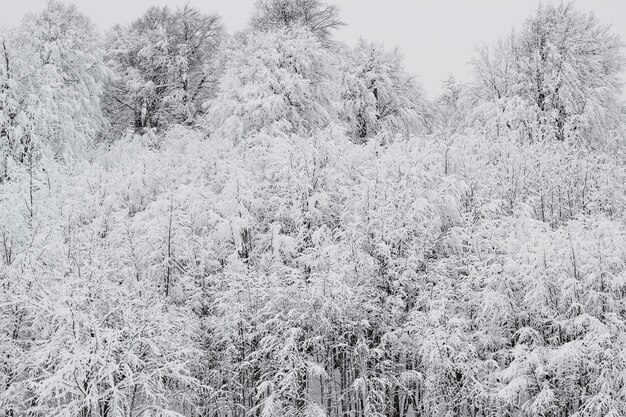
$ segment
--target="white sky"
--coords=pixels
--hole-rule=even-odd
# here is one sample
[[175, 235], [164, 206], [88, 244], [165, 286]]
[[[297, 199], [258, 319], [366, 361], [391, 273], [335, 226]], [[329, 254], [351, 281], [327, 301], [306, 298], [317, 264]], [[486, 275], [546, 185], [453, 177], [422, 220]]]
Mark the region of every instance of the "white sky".
[[[489, 44], [501, 37], [507, 35], [514, 26], [518, 26], [536, 10], [541, 0], [328, 0], [340, 6], [343, 19], [348, 25], [337, 34], [339, 39], [352, 45], [360, 35], [369, 40], [382, 42], [389, 47], [399, 46], [405, 57], [405, 63], [408, 73], [415, 74], [430, 96], [437, 95], [442, 80], [453, 74], [459, 80], [469, 79], [467, 63], [474, 53], [474, 48], [482, 44]], [[73, 2], [101, 28], [105, 29], [116, 23], [128, 23], [141, 15], [149, 6], [160, 5], [181, 6], [187, 3], [205, 12], [214, 12], [221, 15], [228, 30], [232, 32], [244, 28], [255, 0], [74, 0]], [[626, 0], [575, 0], [575, 6], [582, 11], [593, 11], [602, 22], [611, 24], [615, 32], [626, 42]], [[15, 26], [26, 12], [39, 10], [44, 7], [45, 0], [0, 0], [0, 26]]]

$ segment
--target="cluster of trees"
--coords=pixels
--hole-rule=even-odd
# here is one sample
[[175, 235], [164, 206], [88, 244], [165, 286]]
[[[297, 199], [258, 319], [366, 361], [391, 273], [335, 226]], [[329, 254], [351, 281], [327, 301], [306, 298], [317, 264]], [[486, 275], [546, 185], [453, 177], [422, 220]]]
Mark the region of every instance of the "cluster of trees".
[[475, 78], [466, 84], [447, 79], [440, 97], [430, 102], [403, 69], [400, 52], [363, 40], [351, 48], [334, 40], [333, 31], [343, 25], [337, 8], [317, 0], [258, 0], [247, 30], [229, 36], [217, 17], [192, 9], [151, 8], [138, 20], [100, 37], [75, 7], [53, 2], [2, 37], [0, 72], [0, 416], [190, 416], [384, 416], [602, 417], [626, 415], [626, 148], [619, 78], [622, 68], [621, 44], [605, 25], [567, 5], [544, 5], [516, 32], [491, 49], [480, 50], [474, 62]]

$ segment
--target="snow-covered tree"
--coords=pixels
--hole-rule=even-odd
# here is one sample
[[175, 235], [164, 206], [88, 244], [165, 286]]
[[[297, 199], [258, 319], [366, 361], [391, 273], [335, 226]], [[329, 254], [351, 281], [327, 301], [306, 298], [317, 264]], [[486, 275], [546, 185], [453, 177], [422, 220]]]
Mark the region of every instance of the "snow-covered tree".
[[335, 5], [330, 5], [325, 3], [321, 0], [257, 0], [254, 9], [250, 24], [253, 29], [261, 31], [265, 31], [296, 26], [302, 26], [307, 28], [314, 34], [315, 34], [324, 45], [328, 45], [332, 40], [331, 36], [333, 31], [338, 29], [344, 25], [339, 16], [339, 8]]
[[521, 28], [498, 46], [493, 54], [484, 51], [474, 63], [476, 75], [476, 97], [500, 107], [502, 112], [507, 113], [505, 125], [510, 127], [522, 124], [527, 132], [525, 136], [531, 140], [585, 141], [595, 145], [615, 135], [622, 116], [622, 107], [620, 103], [621, 87], [619, 75], [623, 68], [622, 44], [617, 36], [611, 32], [610, 27], [600, 23], [593, 14], [584, 14], [576, 11], [571, 3], [556, 5], [544, 5]]
[[4, 156], [2, 174], [6, 178], [7, 162], [29, 163], [31, 158], [39, 159], [43, 157], [69, 160], [74, 154], [79, 154], [107, 127], [100, 106], [102, 86], [109, 75], [102, 61], [102, 53], [97, 47], [97, 36], [92, 23], [73, 6], [68, 6], [51, 0], [42, 12], [27, 16], [17, 30], [6, 34], [2, 41], [2, 70], [0, 74], [0, 134]]
[[295, 133], [303, 134], [325, 126], [334, 119], [338, 88], [333, 64], [334, 56], [322, 47], [320, 42], [307, 28], [293, 27], [267, 32], [250, 32], [235, 40], [227, 47], [224, 73], [220, 80], [216, 98], [208, 103], [208, 116], [206, 120], [210, 130], [216, 134], [239, 140], [260, 132], [268, 134]]
[[378, 135], [384, 136], [384, 140], [392, 140], [397, 135], [406, 137], [416, 133], [424, 126], [425, 102], [421, 91], [412, 78], [404, 72], [401, 53], [396, 49], [387, 52], [382, 45], [371, 43], [361, 39], [356, 47], [349, 53], [343, 78], [342, 99], [344, 117], [348, 124], [350, 133], [356, 140], [361, 142]]
[[220, 16], [207, 15], [187, 5], [174, 11], [166, 7], [152, 7], [140, 18], [128, 26], [117, 26], [110, 33], [107, 42], [107, 52], [108, 62], [116, 75], [108, 86], [106, 94], [107, 113], [119, 130], [132, 127], [140, 131], [144, 128], [162, 128], [174, 123], [191, 123], [202, 109], [201, 105], [212, 93], [216, 80], [212, 63], [223, 34]]

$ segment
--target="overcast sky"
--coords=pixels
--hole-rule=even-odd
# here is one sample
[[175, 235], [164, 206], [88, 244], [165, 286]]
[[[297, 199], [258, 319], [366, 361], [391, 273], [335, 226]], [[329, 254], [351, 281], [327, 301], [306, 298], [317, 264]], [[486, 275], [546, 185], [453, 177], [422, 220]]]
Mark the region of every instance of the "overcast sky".
[[[441, 81], [451, 75], [463, 81], [469, 77], [467, 63], [473, 54], [476, 46], [488, 44], [509, 33], [512, 28], [519, 25], [536, 10], [541, 0], [338, 0], [333, 2], [341, 7], [343, 19], [348, 25], [337, 34], [340, 40], [352, 44], [361, 36], [369, 40], [381, 41], [388, 47], [399, 46], [403, 52], [407, 71], [417, 76], [429, 95], [433, 96], [438, 93]], [[187, 3], [205, 12], [215, 12], [221, 15], [229, 31], [240, 30], [247, 22], [255, 0], [73, 0], [75, 4], [104, 30], [116, 23], [128, 23], [141, 15], [151, 5], [162, 5], [181, 6]], [[577, 0], [574, 5], [584, 12], [593, 11], [600, 20], [613, 26], [614, 30], [626, 41], [626, 0]], [[43, 8], [46, 0], [0, 0], [0, 26], [11, 26], [17, 24], [25, 13]]]

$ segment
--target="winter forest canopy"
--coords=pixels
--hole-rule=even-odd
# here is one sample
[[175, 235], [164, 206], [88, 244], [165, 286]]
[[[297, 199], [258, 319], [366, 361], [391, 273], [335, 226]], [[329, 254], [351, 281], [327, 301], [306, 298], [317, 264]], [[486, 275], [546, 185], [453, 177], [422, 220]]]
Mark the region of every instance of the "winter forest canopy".
[[347, 46], [333, 37], [343, 23], [339, 7], [320, 0], [258, 0], [246, 30], [227, 34], [218, 15], [207, 15], [193, 8], [152, 7], [128, 25], [119, 25], [101, 34], [76, 7], [55, 1], [0, 35], [0, 417], [242, 417], [246, 416], [535, 417], [626, 417], [626, 121], [621, 82], [624, 69], [622, 43], [607, 24], [567, 3], [545, 4], [500, 42], [477, 49], [471, 62], [474, 76], [470, 82], [445, 81], [442, 95], [430, 101], [403, 67], [401, 52], [369, 39]]

